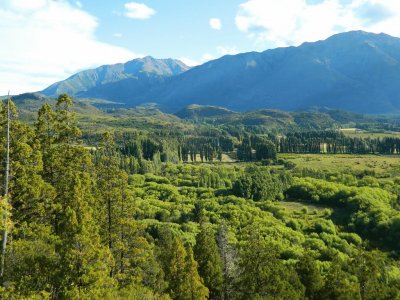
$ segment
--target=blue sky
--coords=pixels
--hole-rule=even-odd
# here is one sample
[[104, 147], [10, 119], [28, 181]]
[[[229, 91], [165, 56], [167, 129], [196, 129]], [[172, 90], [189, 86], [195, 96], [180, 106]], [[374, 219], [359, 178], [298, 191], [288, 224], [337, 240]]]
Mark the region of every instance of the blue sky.
[[0, 35], [2, 39], [0, 50], [0, 95], [5, 95], [9, 89], [12, 94], [40, 90], [57, 81], [62, 80], [81, 70], [92, 68], [105, 64], [117, 63], [148, 55], [158, 58], [177, 58], [190, 65], [200, 64], [227, 54], [252, 51], [261, 51], [275, 47], [294, 46], [327, 38], [333, 34], [351, 30], [362, 30], [379, 33], [383, 32], [400, 37], [400, 1], [394, 0], [203, 0], [135, 0], [0, 0]]
[[[98, 29], [99, 38], [110, 43], [131, 49], [137, 53], [159, 57], [168, 57], [181, 58], [186, 57], [199, 62], [203, 60], [203, 56], [218, 56], [222, 53], [216, 47], [223, 47], [227, 49], [237, 49], [237, 51], [250, 51], [255, 48], [248, 40], [245, 34], [239, 34], [235, 24], [235, 17], [239, 4], [244, 1], [230, 0], [213, 0], [191, 1], [183, 0], [153, 1], [146, 1], [147, 6], [155, 10], [155, 14], [147, 20], [124, 18], [124, 5], [127, 1], [100, 1], [100, 5], [93, 0], [83, 0], [82, 5], [90, 12], [98, 17], [100, 25]], [[221, 28], [217, 30], [210, 27], [209, 22], [212, 18], [220, 20]], [[114, 35], [123, 35], [118, 38]]]

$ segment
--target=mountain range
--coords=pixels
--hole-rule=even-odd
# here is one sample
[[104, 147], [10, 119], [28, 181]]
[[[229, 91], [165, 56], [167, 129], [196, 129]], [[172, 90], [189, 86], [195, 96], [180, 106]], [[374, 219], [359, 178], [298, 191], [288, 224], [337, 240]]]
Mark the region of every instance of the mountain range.
[[400, 39], [384, 34], [376, 34], [359, 31], [353, 31], [335, 35], [325, 40], [311, 43], [305, 43], [297, 47], [276, 48], [262, 52], [252, 52], [225, 56], [196, 67], [190, 68], [178, 60], [169, 59], [161, 60], [148, 57], [133, 60], [123, 64], [103, 66], [96, 69], [80, 72], [63, 81], [54, 84], [39, 93], [55, 98], [59, 93], [68, 93], [76, 97], [104, 99], [122, 103], [126, 106], [134, 106], [145, 103], [157, 103], [163, 110], [175, 112], [191, 104], [222, 106], [237, 111], [244, 111], [262, 108], [269, 108], [293, 111], [304, 110], [317, 107], [341, 109], [361, 113], [393, 113], [400, 112]]

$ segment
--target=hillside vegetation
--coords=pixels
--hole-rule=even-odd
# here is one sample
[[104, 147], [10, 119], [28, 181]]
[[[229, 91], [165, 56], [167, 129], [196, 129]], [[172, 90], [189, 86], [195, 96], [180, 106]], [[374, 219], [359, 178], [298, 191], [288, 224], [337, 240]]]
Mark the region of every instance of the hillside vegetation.
[[[31, 126], [19, 120], [17, 114], [18, 108], [12, 104], [9, 193], [2, 197], [0, 228], [9, 238], [2, 248], [4, 264], [0, 293], [2, 299], [378, 299], [398, 299], [400, 295], [400, 201], [400, 177], [397, 153], [399, 140], [389, 138], [367, 139], [348, 137], [336, 130], [287, 130], [302, 127], [295, 121], [299, 114], [274, 111], [260, 111], [261, 115], [279, 119], [283, 116], [293, 119], [296, 127], [282, 127], [282, 132], [265, 131], [263, 127], [248, 125], [211, 124], [209, 111], [204, 115], [185, 121], [151, 107], [105, 111], [93, 109], [92, 120], [83, 118], [83, 135], [77, 120], [80, 113], [68, 95], [61, 95], [55, 102], [41, 106]], [[1, 104], [0, 154], [6, 159], [7, 105]], [[93, 120], [99, 122], [103, 119], [106, 125], [102, 130], [89, 127]], [[7, 174], [5, 165], [1, 165], [0, 180]], [[379, 156], [391, 152], [396, 158]], [[223, 156], [231, 157], [230, 162], [223, 162]], [[359, 168], [345, 167], [358, 162]], [[238, 116], [231, 112], [220, 117]], [[159, 120], [153, 125], [149, 120]]]

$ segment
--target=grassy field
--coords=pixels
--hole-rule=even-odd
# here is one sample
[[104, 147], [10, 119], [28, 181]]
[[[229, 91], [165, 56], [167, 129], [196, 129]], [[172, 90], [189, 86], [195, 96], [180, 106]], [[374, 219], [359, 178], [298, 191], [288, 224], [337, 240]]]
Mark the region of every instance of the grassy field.
[[360, 173], [365, 170], [375, 172], [375, 174], [383, 177], [388, 176], [400, 176], [400, 156], [363, 155], [337, 154], [280, 154], [279, 157], [294, 163], [299, 168], [307, 168], [324, 171], [351, 173]]
[[319, 213], [324, 210], [329, 208], [330, 207], [319, 205], [319, 206], [307, 203], [303, 203], [287, 201], [281, 201], [280, 203], [279, 201], [279, 206], [283, 208], [288, 212], [295, 213], [303, 212], [304, 213], [306, 212], [316, 214], [314, 213]]
[[384, 132], [371, 132], [362, 130], [355, 128], [344, 128], [340, 130], [343, 134], [349, 137], [356, 138], [378, 138], [393, 137], [400, 138], [400, 132], [394, 132], [390, 131]]

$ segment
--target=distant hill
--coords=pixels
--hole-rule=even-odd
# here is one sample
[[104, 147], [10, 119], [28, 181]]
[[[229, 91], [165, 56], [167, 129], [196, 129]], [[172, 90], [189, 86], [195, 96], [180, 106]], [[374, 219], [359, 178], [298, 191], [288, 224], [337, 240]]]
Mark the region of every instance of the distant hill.
[[325, 40], [312, 43], [305, 43], [297, 47], [277, 48], [260, 53], [253, 52], [223, 57], [190, 69], [181, 62], [174, 60], [157, 60], [150, 57], [112, 66], [104, 66], [97, 69], [81, 72], [64, 81], [51, 86], [42, 92], [46, 95], [55, 95], [61, 92], [66, 92], [79, 97], [93, 97], [122, 102], [129, 106], [150, 102], [158, 103], [162, 109], [172, 112], [176, 112], [193, 103], [202, 105], [221, 106], [236, 111], [243, 111], [269, 108], [293, 111], [298, 110], [306, 110], [312, 107], [326, 107], [362, 113], [383, 113], [400, 112], [400, 39], [384, 34], [374, 34], [361, 31], [354, 31], [335, 35]]
[[[257, 131], [274, 130], [281, 133], [296, 130], [319, 130], [355, 127], [357, 128], [384, 131], [398, 130], [400, 122], [399, 116], [379, 116], [365, 115], [338, 110], [334, 110], [325, 108], [311, 111], [297, 112], [288, 112], [270, 109], [261, 109], [245, 112], [236, 112], [223, 107], [197, 105], [190, 105], [173, 115], [160, 111], [156, 105], [148, 104], [133, 108], [109, 107], [100, 108], [96, 107], [103, 100], [93, 99], [81, 99], [73, 98], [74, 104], [73, 108], [76, 113], [81, 127], [87, 131], [99, 133], [108, 130], [146, 130], [157, 129], [184, 130], [201, 126], [206, 123], [217, 126], [236, 128], [250, 127]], [[11, 97], [17, 107], [19, 119], [31, 124], [37, 119], [37, 112], [43, 104], [47, 103], [55, 109], [56, 100], [37, 93], [26, 93]]]
[[265, 129], [292, 130], [313, 130], [330, 129], [342, 127], [346, 127], [350, 125], [361, 124], [390, 123], [392, 119], [394, 123], [397, 122], [397, 118], [384, 117], [364, 115], [355, 113], [332, 109], [321, 109], [313, 111], [295, 112], [288, 112], [270, 109], [262, 109], [245, 112], [234, 112], [223, 107], [219, 107], [196, 105], [191, 105], [174, 114], [179, 117], [186, 120], [217, 125], [261, 127]]
[[218, 117], [234, 114], [236, 113], [224, 107], [220, 107], [208, 105], [203, 106], [201, 105], [192, 104], [177, 112], [176, 115], [181, 118], [184, 119], [200, 119], [210, 117]]
[[[52, 97], [56, 97], [62, 93], [66, 93], [72, 96], [82, 98], [95, 98], [128, 103], [137, 102], [137, 96], [141, 95], [153, 87], [162, 84], [166, 78], [177, 75], [190, 69], [182, 61], [171, 59], [155, 59], [150, 56], [133, 60], [126, 63], [122, 63], [113, 65], [105, 65], [98, 68], [80, 72], [63, 81], [54, 84], [40, 92], [44, 95]], [[140, 100], [138, 102], [145, 102]]]

